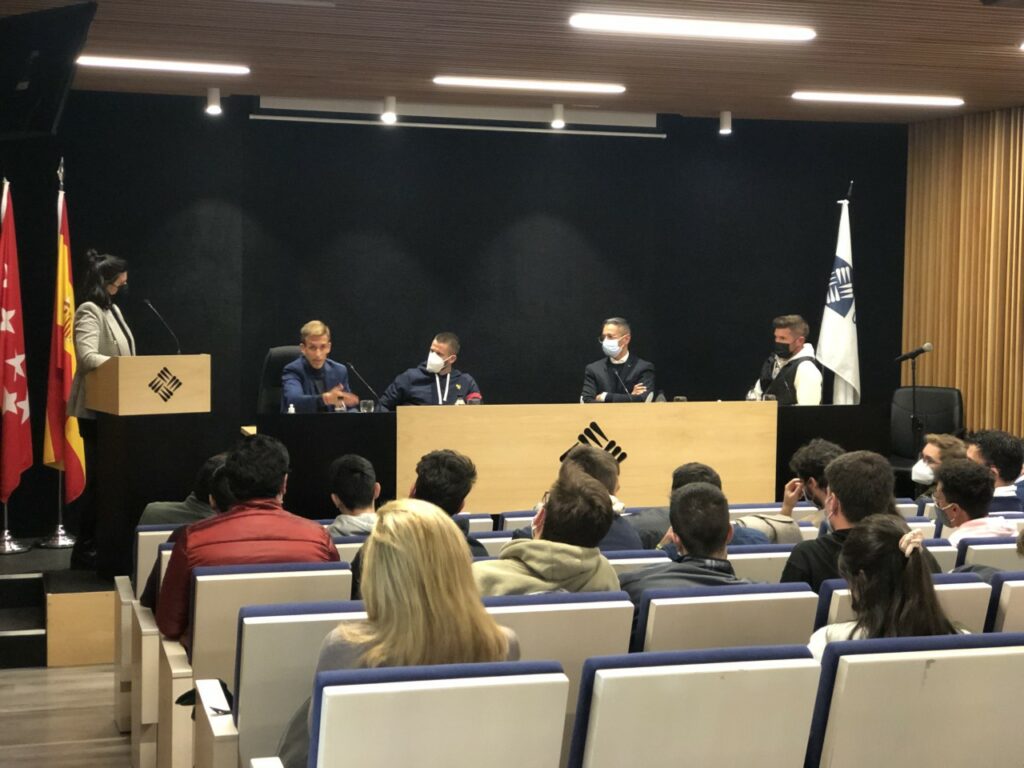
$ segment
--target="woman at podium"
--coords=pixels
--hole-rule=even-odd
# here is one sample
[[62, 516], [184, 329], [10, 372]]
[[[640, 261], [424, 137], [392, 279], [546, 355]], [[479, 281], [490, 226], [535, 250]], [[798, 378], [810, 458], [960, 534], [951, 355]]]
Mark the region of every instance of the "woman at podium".
[[[68, 415], [77, 418], [85, 450], [87, 467], [96, 468], [96, 413], [86, 408], [86, 375], [114, 356], [134, 356], [135, 344], [131, 331], [114, 299], [127, 291], [127, 263], [123, 258], [90, 250], [86, 254], [87, 268], [73, 322], [77, 365], [68, 402]], [[87, 486], [78, 504], [79, 520], [76, 543], [72, 555], [72, 567], [93, 567], [95, 560], [95, 538], [96, 514], [93, 499], [93, 472], [87, 474]]]

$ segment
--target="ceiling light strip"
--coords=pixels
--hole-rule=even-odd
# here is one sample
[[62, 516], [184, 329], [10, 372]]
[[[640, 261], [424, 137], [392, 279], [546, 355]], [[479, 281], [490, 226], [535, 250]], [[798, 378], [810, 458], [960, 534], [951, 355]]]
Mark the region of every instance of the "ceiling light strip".
[[440, 75], [433, 78], [434, 85], [465, 87], [489, 89], [538, 91], [572, 93], [605, 94], [621, 94], [627, 90], [622, 84], [596, 82], [506, 78], [492, 77], [476, 77], [445, 75]]
[[792, 94], [794, 100], [842, 103], [905, 106], [959, 107], [964, 105], [964, 100], [958, 97], [918, 95], [910, 94], [894, 94], [818, 91], [797, 91]]
[[817, 33], [811, 27], [774, 24], [737, 22], [670, 17], [585, 13], [578, 13], [570, 16], [569, 23], [573, 28], [592, 31], [628, 34], [751, 41], [797, 42], [814, 39]]
[[[492, 132], [545, 134], [560, 135], [594, 136], [628, 138], [661, 139], [668, 138], [666, 133], [648, 133], [624, 131], [596, 130], [584, 130], [522, 127], [514, 126], [487, 126], [464, 124], [417, 123], [416, 122], [397, 122], [394, 127], [410, 128], [446, 129]], [[380, 126], [379, 119], [326, 118], [282, 115], [269, 115], [249, 114], [249, 120], [334, 124]]]
[[80, 66], [136, 70], [187, 73], [231, 75], [247, 75], [251, 73], [249, 67], [242, 65], [233, 65], [208, 62], [136, 58], [107, 56], [82, 55], [76, 60]]

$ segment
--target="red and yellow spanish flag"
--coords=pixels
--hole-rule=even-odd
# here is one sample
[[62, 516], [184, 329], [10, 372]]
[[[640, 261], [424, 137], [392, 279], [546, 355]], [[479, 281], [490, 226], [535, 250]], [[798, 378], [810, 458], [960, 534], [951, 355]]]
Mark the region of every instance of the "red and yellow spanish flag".
[[64, 499], [67, 504], [77, 498], [84, 491], [86, 476], [84, 444], [79, 432], [78, 418], [65, 415], [77, 364], [75, 355], [73, 321], [76, 308], [72, 278], [70, 239], [64, 190], [58, 192], [58, 235], [57, 272], [54, 309], [54, 323], [51, 340], [43, 461], [46, 465], [65, 472]]

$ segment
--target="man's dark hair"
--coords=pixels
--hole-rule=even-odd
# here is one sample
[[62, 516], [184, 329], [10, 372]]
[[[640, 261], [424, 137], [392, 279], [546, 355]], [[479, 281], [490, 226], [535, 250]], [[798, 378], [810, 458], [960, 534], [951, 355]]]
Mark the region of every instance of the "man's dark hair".
[[988, 468], [968, 459], [951, 459], [942, 463], [934, 472], [936, 483], [941, 483], [943, 493], [948, 503], [957, 503], [972, 520], [985, 517], [994, 492], [994, 480]]
[[679, 538], [688, 555], [696, 557], [707, 557], [719, 552], [725, 547], [730, 529], [730, 520], [728, 502], [721, 490], [712, 483], [696, 481], [673, 490], [670, 500], [670, 520], [672, 529]]
[[461, 348], [461, 344], [457, 335], [451, 332], [440, 332], [434, 338], [434, 340], [440, 343], [448, 346], [452, 354], [458, 355]]
[[970, 445], [975, 445], [983, 458], [986, 465], [997, 470], [1000, 480], [1006, 483], [1012, 483], [1020, 476], [1024, 462], [1024, 445], [1021, 440], [1003, 431], [991, 430], [984, 430], [969, 435], [965, 441]]
[[212, 456], [205, 461], [199, 470], [195, 479], [192, 492], [195, 497], [203, 503], [208, 503], [208, 499], [211, 494], [211, 486], [214, 473], [224, 465], [228, 454], [225, 451]]
[[227, 479], [223, 465], [213, 473], [210, 483], [210, 491], [209, 496], [212, 497], [213, 505], [219, 513], [227, 512], [236, 502]]
[[673, 492], [692, 483], [703, 483], [722, 489], [722, 482], [718, 472], [708, 465], [698, 462], [689, 462], [678, 467], [673, 471], [671, 488]]
[[548, 491], [541, 539], [582, 547], [597, 547], [600, 541], [606, 536], [612, 525], [614, 514], [608, 491], [599, 481], [581, 471], [575, 464], [567, 462], [562, 465], [558, 478]]
[[289, 454], [283, 443], [277, 439], [266, 435], [259, 434], [242, 438], [228, 455], [225, 462], [224, 472], [233, 497], [240, 502], [252, 499], [276, 497], [281, 490], [289, 468]]
[[798, 337], [808, 338], [810, 328], [807, 322], [799, 315], [792, 314], [775, 317], [772, 325], [776, 329], [789, 329]]
[[629, 322], [623, 317], [617, 316], [605, 319], [602, 325], [614, 325], [618, 327], [622, 330], [622, 334], [625, 335], [631, 334], [631, 328]]
[[851, 523], [857, 523], [872, 514], [897, 514], [893, 496], [894, 478], [891, 466], [887, 460], [877, 453], [862, 450], [843, 454], [829, 463], [825, 470], [829, 491], [840, 501], [844, 517]]
[[452, 450], [443, 449], [433, 451], [423, 456], [416, 466], [416, 481], [413, 495], [419, 499], [433, 503], [452, 516], [459, 513], [477, 478], [476, 467], [468, 457]]
[[819, 487], [824, 490], [828, 488], [828, 482], [824, 469], [835, 459], [845, 453], [842, 447], [829, 441], [819, 438], [815, 438], [797, 450], [792, 456], [789, 463], [789, 468], [803, 483], [813, 477]]
[[620, 470], [620, 464], [607, 452], [592, 446], [576, 445], [568, 453], [562, 466], [572, 463], [581, 471], [601, 483], [610, 495], [616, 492]]
[[342, 505], [351, 510], [368, 507], [373, 503], [376, 480], [374, 468], [368, 460], [361, 456], [353, 454], [348, 454], [337, 458], [332, 463], [329, 471], [331, 492], [338, 497]]

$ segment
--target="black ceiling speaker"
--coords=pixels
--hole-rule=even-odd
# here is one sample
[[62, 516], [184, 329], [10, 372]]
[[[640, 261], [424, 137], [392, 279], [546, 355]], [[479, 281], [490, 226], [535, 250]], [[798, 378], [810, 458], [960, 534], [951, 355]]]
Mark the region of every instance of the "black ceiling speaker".
[[77, 59], [85, 43], [97, 6], [94, 1], [81, 4], [0, 18], [0, 140], [50, 134], [56, 131], [67, 95], [73, 81]]

